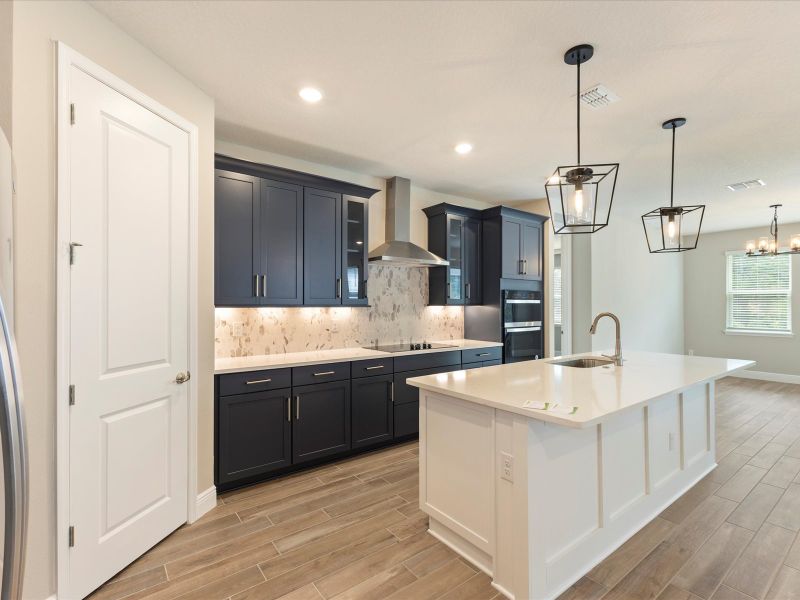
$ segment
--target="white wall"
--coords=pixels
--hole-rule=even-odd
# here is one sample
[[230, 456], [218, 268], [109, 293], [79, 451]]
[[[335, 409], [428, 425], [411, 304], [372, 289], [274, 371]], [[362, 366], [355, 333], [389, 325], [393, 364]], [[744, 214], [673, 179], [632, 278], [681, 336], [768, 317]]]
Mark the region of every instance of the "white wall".
[[[685, 316], [685, 348], [699, 355], [755, 360], [758, 364], [753, 367], [753, 371], [793, 375], [800, 375], [800, 307], [800, 257], [792, 257], [792, 279], [793, 289], [792, 316], [794, 337], [777, 337], [730, 335], [724, 333], [726, 317], [726, 251], [742, 250], [746, 241], [759, 238], [766, 234], [766, 225], [755, 229], [746, 229], [712, 233], [702, 235], [698, 247], [695, 251], [685, 253], [685, 283], [684, 294]], [[790, 234], [800, 233], [800, 223], [780, 224], [781, 238], [785, 242]]]
[[11, 144], [11, 117], [12, 97], [11, 93], [12, 71], [12, 36], [13, 2], [0, 2], [0, 127]]
[[31, 474], [28, 549], [23, 597], [32, 600], [46, 598], [55, 592], [55, 436], [56, 361], [55, 305], [56, 158], [55, 143], [55, 63], [54, 40], [62, 41], [199, 127], [199, 222], [201, 243], [199, 250], [199, 338], [198, 349], [200, 373], [193, 374], [199, 390], [199, 452], [198, 492], [212, 485], [213, 443], [213, 170], [214, 107], [212, 99], [87, 4], [73, 1], [14, 2], [13, 23], [13, 139], [18, 178], [16, 216], [16, 321], [29, 439], [29, 461]]
[[[683, 321], [684, 317], [683, 296], [683, 261], [680, 254], [649, 254], [639, 214], [612, 208], [609, 226], [591, 236], [591, 296], [592, 316], [603, 311], [609, 311], [619, 315], [622, 324], [621, 335], [623, 350], [639, 350], [672, 353], [683, 353]], [[614, 348], [614, 329], [611, 321], [604, 318], [592, 340], [592, 350], [608, 350]]]

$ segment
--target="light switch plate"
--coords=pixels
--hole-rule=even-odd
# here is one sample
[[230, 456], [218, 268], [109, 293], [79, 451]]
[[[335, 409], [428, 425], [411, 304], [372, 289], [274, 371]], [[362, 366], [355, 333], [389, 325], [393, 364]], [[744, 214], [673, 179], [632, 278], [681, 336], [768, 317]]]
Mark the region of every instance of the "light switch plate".
[[501, 451], [501, 478], [508, 481], [513, 483], [513, 479], [514, 475], [513, 471], [514, 469], [514, 460], [512, 455]]

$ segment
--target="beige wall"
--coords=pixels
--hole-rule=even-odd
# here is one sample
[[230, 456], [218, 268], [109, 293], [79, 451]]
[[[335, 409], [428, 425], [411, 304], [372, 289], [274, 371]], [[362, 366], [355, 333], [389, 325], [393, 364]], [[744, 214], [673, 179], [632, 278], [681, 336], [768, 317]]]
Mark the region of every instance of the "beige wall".
[[[726, 251], [743, 249], [745, 241], [765, 236], [767, 227], [702, 234], [696, 250], [684, 253], [684, 296], [685, 329], [684, 334], [686, 351], [692, 351], [697, 355], [755, 360], [754, 371], [794, 375], [800, 375], [800, 293], [797, 288], [800, 284], [800, 257], [792, 257], [792, 277], [793, 289], [792, 316], [794, 337], [774, 337], [725, 334], [726, 308]], [[800, 232], [800, 223], [781, 225], [782, 239], [786, 241], [788, 235]]]
[[11, 93], [12, 73], [12, 33], [13, 3], [9, 1], [0, 1], [0, 126], [10, 143], [12, 143], [11, 133], [11, 119], [12, 97]]
[[13, 18], [13, 134], [18, 177], [16, 224], [17, 244], [16, 261], [17, 333], [28, 423], [31, 482], [28, 552], [24, 596], [27, 600], [45, 598], [55, 592], [55, 356], [55, 253], [56, 203], [54, 90], [56, 69], [53, 40], [62, 41], [199, 127], [199, 222], [201, 242], [199, 252], [199, 373], [193, 374], [199, 390], [200, 452], [198, 491], [212, 485], [213, 393], [213, 173], [214, 107], [212, 99], [84, 2], [61, 1], [15, 2]]

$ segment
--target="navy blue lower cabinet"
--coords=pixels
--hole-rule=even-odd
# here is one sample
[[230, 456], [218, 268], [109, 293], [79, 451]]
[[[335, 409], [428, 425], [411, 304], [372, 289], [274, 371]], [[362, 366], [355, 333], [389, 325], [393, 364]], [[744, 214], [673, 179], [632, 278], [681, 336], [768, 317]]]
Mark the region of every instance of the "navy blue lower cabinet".
[[393, 374], [367, 377], [352, 380], [351, 387], [352, 409], [352, 448], [364, 448], [381, 444], [392, 440], [394, 431], [393, 389]]
[[218, 485], [269, 473], [292, 465], [291, 425], [289, 411], [291, 389], [281, 389], [219, 397], [217, 414], [218, 440], [217, 465]]
[[351, 428], [350, 379], [340, 381], [293, 387], [292, 444], [292, 463], [297, 464], [348, 451], [351, 447]]

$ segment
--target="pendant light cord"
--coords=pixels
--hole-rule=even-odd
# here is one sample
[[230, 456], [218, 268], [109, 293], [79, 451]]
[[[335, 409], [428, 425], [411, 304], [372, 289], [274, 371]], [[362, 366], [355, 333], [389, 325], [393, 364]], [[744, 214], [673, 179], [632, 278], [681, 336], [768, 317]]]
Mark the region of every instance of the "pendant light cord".
[[675, 144], [676, 128], [677, 127], [673, 126], [672, 131], [672, 151], [671, 174], [670, 202], [670, 207], [674, 207], [674, 182], [675, 160]]
[[577, 83], [576, 102], [577, 124], [577, 162], [579, 166], [581, 164], [580, 125], [580, 76], [581, 58], [579, 53], [577, 64]]

